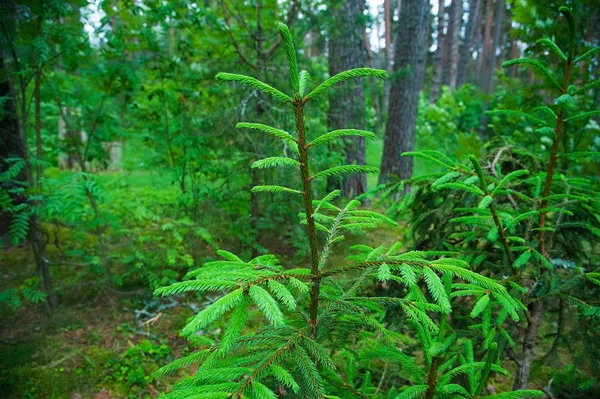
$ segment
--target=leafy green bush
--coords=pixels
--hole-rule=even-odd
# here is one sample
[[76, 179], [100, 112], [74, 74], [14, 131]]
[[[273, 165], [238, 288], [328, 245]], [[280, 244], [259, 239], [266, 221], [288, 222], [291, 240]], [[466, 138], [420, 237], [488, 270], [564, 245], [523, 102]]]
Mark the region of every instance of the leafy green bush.
[[[578, 99], [600, 84], [599, 79], [581, 85], [577, 79], [579, 64], [600, 51], [600, 47], [578, 54], [578, 42], [575, 17], [568, 7], [560, 7], [571, 31], [565, 52], [549, 39], [540, 40], [538, 44], [562, 61], [551, 70], [542, 59], [516, 59], [504, 63], [504, 67], [523, 65], [533, 68], [545, 81], [550, 101], [548, 105], [537, 104], [530, 109], [521, 110], [499, 109], [487, 112], [494, 124], [503, 124], [499, 131], [511, 130], [513, 120], [519, 124], [512, 137], [500, 136], [486, 143], [482, 157], [470, 156], [467, 163], [459, 162], [437, 151], [423, 151], [404, 154], [421, 158], [436, 164], [443, 172], [415, 177], [407, 182], [401, 182], [390, 188], [390, 192], [401, 190], [407, 183], [413, 187], [412, 192], [391, 208], [398, 215], [410, 209], [410, 234], [417, 249], [437, 249], [467, 259], [476, 271], [500, 280], [514, 297], [522, 300], [527, 307], [522, 319], [528, 322], [510, 327], [499, 341], [499, 347], [516, 360], [517, 370], [514, 388], [521, 389], [527, 386], [537, 352], [543, 348], [549, 351], [542, 361], [567, 342], [564, 334], [577, 339], [588, 348], [583, 352], [572, 352], [571, 359], [582, 367], [596, 368], [598, 364], [598, 348], [586, 334], [591, 331], [584, 324], [597, 325], [597, 304], [594, 299], [600, 295], [598, 238], [600, 234], [600, 200], [597, 177], [585, 177], [585, 162], [598, 160], [599, 152], [577, 151], [576, 136], [589, 133], [579, 122], [600, 113], [586, 108], [587, 101]], [[557, 325], [552, 346], [538, 342], [540, 325], [551, 317]], [[567, 316], [571, 322], [584, 322], [569, 333], [565, 332], [565, 320]], [[564, 306], [571, 307], [571, 316], [564, 315]]]

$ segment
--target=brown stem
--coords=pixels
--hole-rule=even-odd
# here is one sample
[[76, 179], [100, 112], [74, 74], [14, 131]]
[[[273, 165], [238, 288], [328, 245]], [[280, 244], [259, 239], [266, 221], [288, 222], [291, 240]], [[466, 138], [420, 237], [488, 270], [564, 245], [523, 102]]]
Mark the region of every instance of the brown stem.
[[[536, 299], [528, 305], [528, 323], [523, 344], [523, 351], [513, 386], [513, 390], [526, 389], [533, 362], [534, 350], [537, 340], [537, 333], [543, 314], [544, 307], [542, 299]], [[543, 209], [547, 207], [549, 202], [548, 197], [551, 191], [552, 183], [557, 163], [557, 157], [559, 145], [564, 132], [565, 114], [563, 109], [558, 114], [555, 130], [554, 128], [555, 135], [548, 164], [546, 176], [540, 206], [539, 233], [539, 251], [545, 258], [549, 258], [548, 249], [548, 245], [544, 228], [546, 224], [547, 214]], [[571, 74], [573, 67], [573, 57], [574, 51], [569, 51], [569, 57], [566, 62], [564, 79], [561, 91], [565, 95], [568, 90]], [[548, 270], [543, 267], [539, 275], [541, 280]]]
[[312, 286], [310, 298], [310, 322], [312, 331], [311, 334], [312, 338], [316, 338], [317, 322], [317, 318], [320, 290], [321, 277], [319, 272], [319, 268], [316, 230], [313, 215], [311, 188], [311, 180], [309, 172], [308, 157], [308, 149], [306, 141], [303, 114], [304, 102], [298, 99], [294, 101], [297, 129], [301, 176], [303, 185], [303, 195], [305, 206], [311, 255], [311, 264]]
[[494, 222], [498, 229], [500, 241], [504, 249], [508, 259], [510, 265], [512, 266], [514, 262], [514, 258], [509, 246], [508, 243], [505, 232], [500, 223], [500, 221], [493, 203], [490, 203], [489, 208], [493, 218]]
[[437, 356], [432, 359], [432, 364], [428, 374], [428, 378], [427, 383], [428, 387], [425, 395], [425, 399], [433, 399], [437, 385], [438, 364], [439, 360]]

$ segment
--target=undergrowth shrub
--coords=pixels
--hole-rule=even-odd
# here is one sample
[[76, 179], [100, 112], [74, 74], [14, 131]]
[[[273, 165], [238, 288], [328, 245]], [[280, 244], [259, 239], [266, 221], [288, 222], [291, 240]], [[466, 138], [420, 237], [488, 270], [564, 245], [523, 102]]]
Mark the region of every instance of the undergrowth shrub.
[[[600, 113], [592, 108], [587, 93], [600, 85], [600, 80], [589, 80], [582, 65], [600, 52], [600, 47], [581, 51], [576, 18], [571, 8], [559, 7], [569, 28], [570, 36], [556, 42], [549, 39], [539, 39], [534, 48], [543, 51], [541, 56], [511, 60], [504, 63], [503, 67], [527, 66], [535, 70], [547, 90], [538, 97], [540, 102], [524, 109], [498, 109], [487, 112], [497, 131], [508, 131], [512, 125], [513, 134], [499, 135], [484, 145], [482, 157], [471, 155], [465, 163], [437, 151], [422, 151], [403, 154], [427, 160], [441, 168], [442, 172], [418, 176], [387, 187], [386, 198], [411, 186], [410, 194], [392, 205], [391, 212], [396, 216], [408, 214], [412, 244], [416, 250], [433, 249], [468, 260], [473, 270], [496, 280], [508, 289], [511, 296], [527, 305], [520, 321], [506, 325], [498, 338], [498, 358], [514, 360], [517, 370], [513, 387], [518, 390], [527, 387], [532, 371], [546, 364], [564, 365], [571, 363], [581, 370], [596, 371], [600, 362], [597, 331], [600, 315], [597, 299], [600, 295], [599, 247], [600, 227], [600, 199], [596, 165], [589, 167], [600, 158], [593, 144], [582, 152], [581, 143], [594, 143], [593, 118]], [[487, 293], [480, 297], [474, 309], [487, 311]], [[598, 388], [598, 378], [590, 377], [582, 389]], [[453, 325], [461, 324], [460, 313], [452, 312]], [[563, 350], [569, 354], [564, 360], [558, 353]], [[551, 339], [541, 341], [537, 338], [543, 334]], [[553, 377], [546, 374], [544, 384]], [[561, 386], [570, 386], [562, 378]]]

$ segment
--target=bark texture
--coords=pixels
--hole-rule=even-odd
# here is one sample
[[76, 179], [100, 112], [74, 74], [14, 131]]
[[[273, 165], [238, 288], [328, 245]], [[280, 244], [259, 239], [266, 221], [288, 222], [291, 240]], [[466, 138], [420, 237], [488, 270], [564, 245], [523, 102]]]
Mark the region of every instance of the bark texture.
[[462, 0], [453, 0], [453, 6], [451, 20], [453, 22], [450, 40], [450, 54], [449, 77], [448, 85], [452, 91], [457, 87], [457, 74], [459, 59], [459, 41], [462, 24]]
[[467, 82], [467, 76], [469, 68], [473, 61], [472, 53], [476, 35], [481, 26], [482, 6], [482, 0], [469, 0], [469, 12], [464, 41], [463, 42], [460, 47], [460, 60], [458, 64], [457, 77], [456, 85], [461, 86]]
[[444, 45], [445, 36], [444, 35], [444, 30], [445, 24], [444, 17], [445, 15], [444, 0], [438, 0], [437, 27], [437, 36], [436, 40], [437, 44], [437, 48], [434, 57], [434, 61], [432, 81], [430, 92], [430, 100], [432, 103], [436, 103], [439, 97], [442, 78], [442, 65]]
[[404, 0], [400, 17], [400, 24], [396, 41], [393, 79], [391, 88], [383, 153], [379, 183], [386, 183], [394, 176], [404, 179], [411, 177], [412, 173], [413, 161], [411, 157], [401, 157], [402, 152], [411, 151], [414, 147], [415, 133], [419, 94], [422, 88], [425, 70], [425, 53], [423, 49], [426, 42], [426, 28], [429, 11], [429, 3], [421, 0]]
[[[452, 87], [456, 82], [456, 68], [458, 60], [458, 51], [459, 37], [461, 25], [462, 9], [462, 0], [452, 0], [448, 14], [448, 27], [444, 42], [442, 61], [442, 84], [447, 85]], [[454, 76], [454, 84], [452, 81]]]
[[[350, 0], [337, 3], [332, 10], [334, 23], [330, 27], [329, 56], [329, 72], [330, 76], [352, 68], [364, 67], [367, 61], [364, 40], [364, 20], [363, 13], [365, 6], [365, 0]], [[364, 129], [365, 123], [365, 95], [364, 82], [360, 80], [353, 80], [329, 90], [328, 131], [351, 127], [358, 129]], [[347, 177], [342, 180], [328, 181], [329, 188], [339, 187], [345, 196], [355, 196], [366, 192], [366, 176], [362, 174], [355, 174]], [[344, 139], [344, 151], [347, 164], [365, 165], [366, 161], [365, 148], [365, 140], [361, 136]]]

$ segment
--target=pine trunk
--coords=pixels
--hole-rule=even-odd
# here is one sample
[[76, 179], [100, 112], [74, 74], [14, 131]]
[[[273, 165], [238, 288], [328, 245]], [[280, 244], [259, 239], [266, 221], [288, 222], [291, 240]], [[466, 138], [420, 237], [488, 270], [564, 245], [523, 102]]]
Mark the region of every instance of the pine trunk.
[[401, 157], [402, 152], [411, 151], [414, 147], [419, 94], [422, 88], [425, 71], [425, 53], [423, 49], [426, 42], [426, 28], [429, 10], [429, 3], [419, 0], [404, 0], [400, 17], [400, 23], [395, 46], [394, 68], [396, 79], [392, 82], [384, 144], [379, 183], [389, 182], [395, 176], [404, 179], [410, 178], [412, 174], [413, 161], [411, 157]]
[[491, 65], [492, 41], [492, 36], [493, 14], [494, 14], [493, 7], [494, 0], [487, 0], [486, 5], [486, 13], [484, 34], [483, 43], [483, 55], [480, 74], [480, 86], [483, 90], [487, 91], [491, 77]]
[[437, 47], [434, 58], [434, 65], [430, 95], [430, 102], [436, 103], [440, 93], [442, 77], [442, 66], [444, 42], [444, 17], [445, 13], [444, 4], [445, 0], [439, 0], [438, 4], [437, 25]]
[[481, 24], [482, 8], [482, 0], [470, 0], [469, 5], [469, 13], [465, 36], [465, 39], [460, 47], [460, 60], [458, 64], [457, 79], [456, 85], [461, 86], [467, 82], [467, 73], [473, 61], [473, 50], [476, 34], [480, 28]]
[[442, 85], [446, 85], [451, 86], [452, 78], [452, 71], [455, 70], [458, 59], [458, 43], [459, 39], [462, 2], [461, 0], [452, 0], [448, 14], [448, 27], [444, 42], [444, 47], [442, 59]]
[[[330, 25], [329, 56], [329, 72], [330, 76], [352, 68], [364, 67], [366, 60], [366, 53], [364, 43], [364, 24], [363, 13], [365, 6], [365, 0], [351, 0], [343, 2], [332, 9], [333, 17], [336, 23]], [[328, 127], [329, 131], [350, 127], [364, 130], [365, 122], [365, 95], [364, 82], [360, 80], [352, 80], [329, 91]], [[365, 148], [365, 140], [361, 136], [344, 139], [344, 151], [347, 164], [365, 165], [366, 161]], [[366, 176], [362, 174], [356, 174], [337, 181], [329, 181], [329, 187], [339, 187], [345, 196], [355, 196], [366, 192]]]
[[494, 86], [494, 80], [496, 68], [498, 50], [500, 49], [502, 36], [502, 28], [505, 22], [504, 19], [505, 4], [504, 0], [496, 0], [496, 9], [494, 18], [493, 33], [493, 38], [492, 51], [491, 51], [489, 76], [487, 85], [486, 90], [488, 94], [492, 93]]
[[459, 40], [462, 23], [462, 0], [453, 0], [452, 21], [453, 21], [450, 42], [450, 51], [449, 78], [448, 85], [452, 91], [456, 88], [457, 78], [457, 73], [459, 58]]

